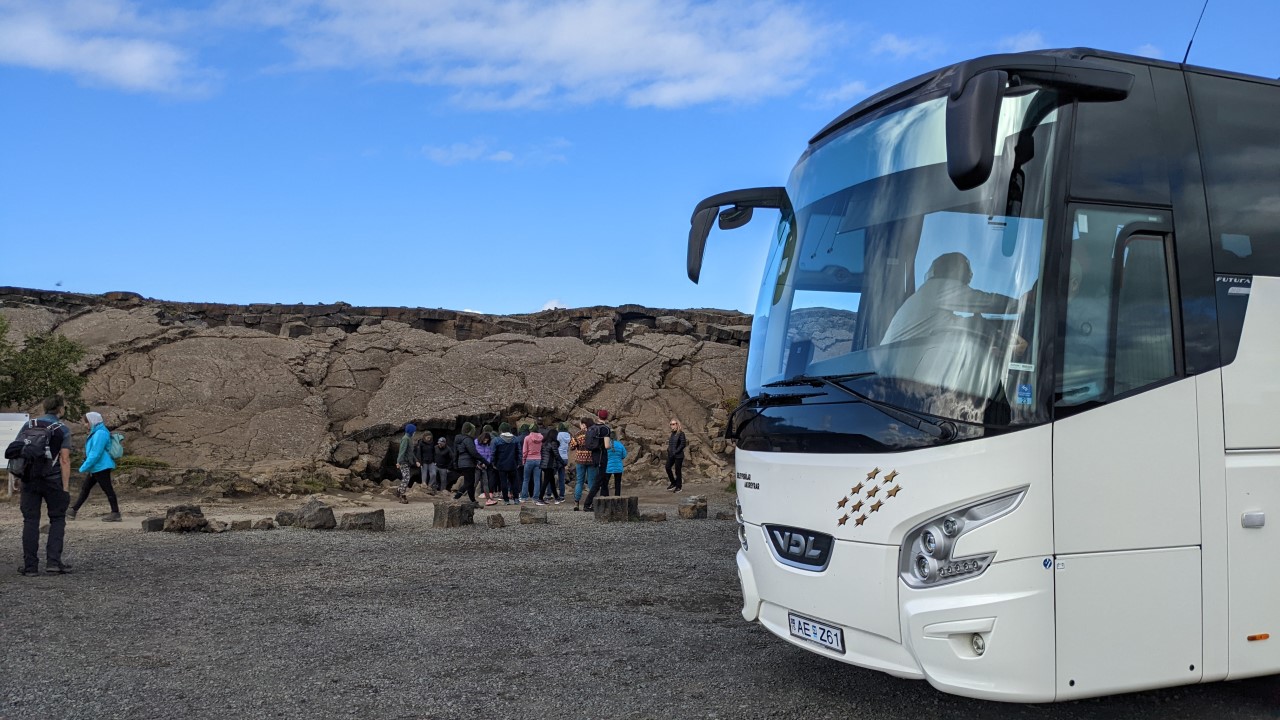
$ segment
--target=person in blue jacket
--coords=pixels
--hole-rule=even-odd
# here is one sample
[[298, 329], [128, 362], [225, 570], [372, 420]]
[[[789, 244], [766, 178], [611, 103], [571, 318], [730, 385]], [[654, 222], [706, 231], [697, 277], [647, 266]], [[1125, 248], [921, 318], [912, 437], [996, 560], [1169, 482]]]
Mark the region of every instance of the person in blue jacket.
[[93, 487], [99, 484], [107, 498], [112, 511], [102, 519], [107, 522], [120, 522], [121, 518], [117, 497], [111, 479], [111, 472], [116, 466], [108, 451], [110, 433], [100, 413], [88, 412], [84, 417], [90, 428], [85, 444], [85, 459], [78, 471], [86, 474], [78, 498], [67, 514], [68, 519], [74, 520], [80, 507], [86, 502]]

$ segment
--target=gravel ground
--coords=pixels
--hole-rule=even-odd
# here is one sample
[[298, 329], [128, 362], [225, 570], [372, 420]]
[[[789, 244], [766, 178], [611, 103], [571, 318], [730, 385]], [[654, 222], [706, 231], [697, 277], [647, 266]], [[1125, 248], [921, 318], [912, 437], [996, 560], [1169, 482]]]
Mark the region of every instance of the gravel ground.
[[[99, 523], [101, 498], [68, 527], [69, 576], [20, 577], [17, 502], [0, 503], [0, 546], [12, 560], [0, 573], [0, 718], [1280, 718], [1280, 678], [1221, 683], [1049, 706], [1000, 705], [944, 696], [923, 684], [832, 662], [790, 646], [739, 616], [733, 521], [681, 521], [655, 492], [641, 509], [668, 509], [673, 519], [665, 523], [597, 524], [586, 514], [553, 507], [550, 525], [515, 525], [518, 512], [502, 510], [510, 525], [493, 531], [481, 526], [447, 531], [430, 528], [431, 505], [371, 503], [388, 509], [388, 533], [304, 531], [293, 529], [180, 536], [136, 529], [148, 509], [126, 504], [126, 524]], [[206, 507], [206, 515], [220, 520], [273, 514], [281, 505]], [[712, 493], [711, 515], [729, 508], [729, 495]]]

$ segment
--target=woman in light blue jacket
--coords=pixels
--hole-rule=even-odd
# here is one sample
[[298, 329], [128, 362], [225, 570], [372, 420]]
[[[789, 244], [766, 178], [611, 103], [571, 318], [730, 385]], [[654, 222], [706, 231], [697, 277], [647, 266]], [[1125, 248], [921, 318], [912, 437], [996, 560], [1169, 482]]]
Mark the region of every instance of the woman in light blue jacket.
[[603, 481], [607, 484], [611, 477], [614, 482], [615, 496], [621, 496], [622, 475], [624, 468], [623, 462], [627, 455], [627, 451], [621, 439], [622, 431], [620, 427], [615, 427], [610, 446], [607, 451], [606, 477]]
[[67, 514], [67, 519], [74, 520], [80, 507], [87, 501], [90, 492], [95, 484], [100, 485], [110, 504], [111, 512], [102, 519], [107, 522], [117, 522], [121, 521], [117, 497], [111, 481], [111, 472], [116, 466], [108, 451], [110, 440], [110, 433], [98, 412], [88, 412], [84, 417], [86, 422], [90, 427], [85, 446], [85, 459], [78, 471], [87, 474], [77, 500]]

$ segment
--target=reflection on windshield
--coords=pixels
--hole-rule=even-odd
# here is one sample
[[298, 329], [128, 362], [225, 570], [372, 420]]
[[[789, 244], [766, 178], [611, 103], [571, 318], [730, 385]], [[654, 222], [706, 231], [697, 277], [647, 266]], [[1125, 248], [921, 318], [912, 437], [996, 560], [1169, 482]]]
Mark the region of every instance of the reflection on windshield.
[[1036, 316], [1044, 243], [1044, 183], [1056, 121], [1051, 95], [1039, 91], [1003, 101], [995, 169], [985, 185], [970, 191], [956, 191], [945, 168], [945, 98], [932, 99], [857, 125], [810, 152], [795, 168], [788, 189], [796, 210], [779, 223], [754, 320], [747, 383], [752, 395], [763, 385], [796, 376], [866, 375], [857, 381], [859, 393], [916, 411], [972, 422], [1020, 422], [1039, 405], [1034, 396], [1038, 326]]

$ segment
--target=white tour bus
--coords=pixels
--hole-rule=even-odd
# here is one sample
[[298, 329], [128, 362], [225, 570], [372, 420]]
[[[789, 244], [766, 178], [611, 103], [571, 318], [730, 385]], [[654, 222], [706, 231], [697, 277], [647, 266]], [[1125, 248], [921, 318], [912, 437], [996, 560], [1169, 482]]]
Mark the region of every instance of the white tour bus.
[[756, 208], [780, 209], [753, 322], [743, 400], [730, 422], [736, 453], [743, 616], [793, 644], [835, 660], [927, 682], [945, 692], [994, 700], [1043, 702], [1280, 672], [1280, 574], [1269, 565], [1280, 545], [1280, 82], [1086, 49], [988, 56], [929, 73], [879, 93], [840, 116], [812, 139], [785, 186], [717, 194], [698, 205], [692, 219], [687, 272], [696, 283], [709, 230], [741, 227]]

